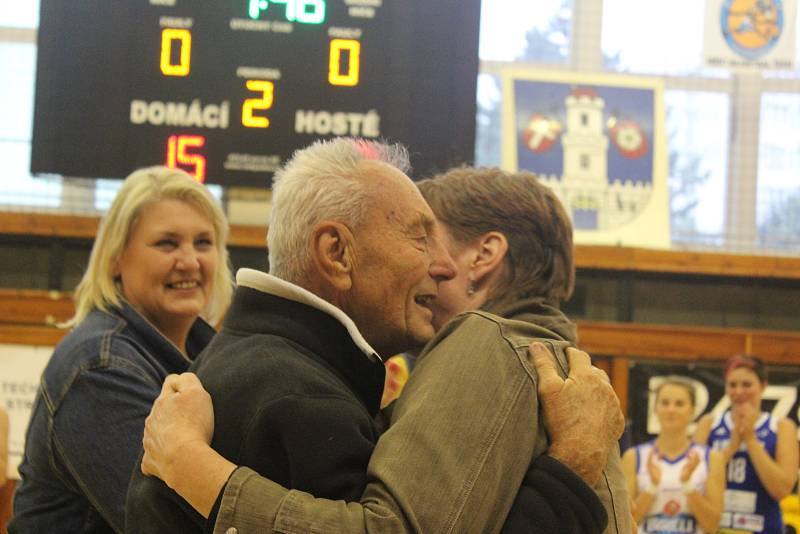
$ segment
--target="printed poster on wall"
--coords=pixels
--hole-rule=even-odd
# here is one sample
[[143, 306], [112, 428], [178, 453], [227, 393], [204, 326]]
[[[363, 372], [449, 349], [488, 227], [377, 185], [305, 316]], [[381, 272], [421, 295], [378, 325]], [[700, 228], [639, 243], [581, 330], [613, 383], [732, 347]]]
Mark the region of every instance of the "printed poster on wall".
[[40, 376], [52, 353], [54, 347], [38, 347], [22, 345], [0, 344], [0, 404], [9, 414], [9, 453], [8, 478], [19, 479], [18, 467], [23, 456], [26, 430], [40, 380]]
[[618, 75], [591, 75], [568, 72], [546, 72], [536, 69], [509, 69], [503, 71], [502, 167], [507, 171], [527, 170], [536, 174], [542, 182], [554, 190], [572, 218], [576, 243], [666, 248], [670, 245], [667, 179], [668, 165], [664, 124], [663, 83], [659, 79]]
[[704, 40], [704, 56], [707, 66], [727, 68], [743, 71], [778, 70], [794, 70], [795, 66], [797, 46], [796, 37], [796, 14], [797, 0], [706, 0]]
[[[654, 411], [655, 405], [655, 391], [666, 376], [680, 376], [691, 381], [695, 387], [696, 396], [695, 419], [689, 429], [692, 433], [697, 420], [704, 414], [710, 412], [716, 415], [723, 413], [731, 404], [725, 393], [722, 363], [705, 363], [691, 364], [669, 363], [653, 361], [636, 361], [631, 364], [629, 375], [628, 404], [628, 415], [630, 426], [631, 445], [636, 445], [653, 439], [660, 431], [660, 426]], [[786, 367], [768, 366], [768, 385], [763, 394], [762, 410], [771, 412], [773, 416], [781, 418], [788, 417], [797, 423], [800, 419], [800, 400], [797, 395], [800, 384], [800, 367]]]

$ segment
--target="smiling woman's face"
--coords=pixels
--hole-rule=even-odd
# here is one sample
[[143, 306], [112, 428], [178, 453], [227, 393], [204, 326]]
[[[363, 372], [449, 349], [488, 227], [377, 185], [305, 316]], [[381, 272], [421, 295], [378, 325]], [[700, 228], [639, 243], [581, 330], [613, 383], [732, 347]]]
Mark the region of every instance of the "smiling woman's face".
[[116, 265], [116, 273], [121, 280], [123, 297], [168, 338], [175, 329], [188, 329], [206, 306], [213, 293], [214, 280], [219, 258], [215, 244], [216, 237], [212, 221], [193, 204], [177, 200], [162, 200], [146, 206], [134, 224], [127, 243]]
[[746, 367], [736, 367], [728, 372], [725, 378], [725, 390], [730, 400], [733, 407], [738, 405], [749, 404], [759, 411], [765, 386], [754, 371]]

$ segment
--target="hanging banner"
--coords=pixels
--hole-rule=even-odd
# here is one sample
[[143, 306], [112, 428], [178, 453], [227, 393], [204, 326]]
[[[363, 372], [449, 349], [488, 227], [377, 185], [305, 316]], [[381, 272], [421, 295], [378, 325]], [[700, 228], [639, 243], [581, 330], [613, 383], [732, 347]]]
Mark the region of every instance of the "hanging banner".
[[507, 171], [529, 170], [557, 194], [572, 218], [575, 243], [665, 248], [670, 246], [667, 180], [668, 165], [664, 127], [663, 82], [658, 79], [618, 75], [590, 75], [568, 72], [543, 72], [538, 69], [508, 69], [503, 72], [502, 165]]
[[53, 351], [53, 347], [38, 347], [22, 345], [0, 344], [0, 404], [9, 414], [9, 460], [7, 476], [12, 479], [19, 479], [18, 467], [22, 459], [27, 428], [40, 380], [40, 376]]
[[778, 70], [794, 70], [796, 58], [796, 12], [797, 0], [706, 0], [704, 40], [704, 57], [706, 65], [745, 71]]
[[[695, 418], [689, 429], [692, 434], [697, 421], [704, 413], [722, 414], [731, 404], [725, 393], [722, 363], [712, 364], [685, 364], [644, 361], [633, 361], [629, 370], [628, 415], [630, 426], [630, 445], [636, 445], [654, 439], [660, 431], [659, 423], [654, 411], [656, 389], [666, 376], [678, 376], [686, 378], [694, 384], [696, 395]], [[800, 400], [797, 395], [800, 385], [800, 367], [785, 367], [769, 366], [768, 371], [768, 385], [763, 395], [762, 410], [771, 412], [774, 417], [782, 418], [787, 417], [796, 422], [800, 421]]]

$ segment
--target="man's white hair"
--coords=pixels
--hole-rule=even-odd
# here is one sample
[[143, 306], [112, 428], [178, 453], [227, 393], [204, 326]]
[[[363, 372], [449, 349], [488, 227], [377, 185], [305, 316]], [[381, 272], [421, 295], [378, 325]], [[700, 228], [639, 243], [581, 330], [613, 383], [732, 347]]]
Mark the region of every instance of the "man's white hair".
[[296, 151], [288, 162], [274, 174], [272, 204], [268, 235], [270, 273], [289, 282], [297, 283], [305, 281], [310, 271], [312, 261], [309, 238], [312, 228], [321, 220], [337, 220], [355, 229], [363, 221], [368, 209], [368, 190], [364, 182], [359, 180], [362, 170], [359, 166], [365, 161], [375, 161], [385, 163], [405, 173], [410, 169], [408, 153], [404, 146], [350, 138], [337, 138], [326, 141], [318, 141], [306, 148]]

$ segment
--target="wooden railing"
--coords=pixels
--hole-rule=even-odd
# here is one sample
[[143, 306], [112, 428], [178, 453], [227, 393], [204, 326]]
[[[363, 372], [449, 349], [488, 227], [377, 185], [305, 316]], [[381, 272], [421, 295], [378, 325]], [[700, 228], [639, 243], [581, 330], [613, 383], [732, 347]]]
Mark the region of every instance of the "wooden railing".
[[[29, 213], [0, 212], [0, 234], [13, 235], [29, 235], [43, 237], [83, 239], [91, 240], [95, 237], [100, 219], [95, 216], [87, 216]], [[230, 225], [229, 245], [242, 247], [261, 248], [266, 247], [266, 226]]]
[[581, 348], [593, 356], [593, 361], [607, 373], [619, 398], [623, 412], [627, 414], [629, 383], [629, 369], [632, 362], [639, 359], [669, 360], [679, 362], [722, 361], [737, 353], [756, 353], [767, 363], [775, 365], [800, 365], [800, 333], [768, 330], [728, 329], [705, 327], [627, 323], [610, 323], [579, 321], [578, 326]]
[[[654, 272], [719, 276], [800, 279], [800, 258], [755, 256], [731, 254], [647, 249], [627, 247], [576, 245], [575, 260], [577, 268], [625, 271]], [[0, 216], [0, 234], [87, 239], [95, 238], [99, 217], [66, 215], [2, 212]], [[250, 248], [264, 248], [266, 240], [266, 228], [262, 226], [232, 225], [229, 241], [230, 246]]]
[[[673, 325], [659, 325], [632, 323], [611, 323], [588, 321], [577, 321], [581, 347], [592, 355], [596, 363], [608, 373], [626, 411], [627, 408], [628, 370], [631, 361], [639, 359], [654, 359], [689, 362], [723, 360], [738, 352], [750, 352], [758, 354], [769, 364], [796, 365], [800, 362], [800, 333], [769, 330], [716, 328]], [[28, 290], [0, 290], [0, 343], [40, 346], [54, 346], [67, 332], [54, 326], [72, 315], [73, 308], [69, 294], [64, 293]]]
[[[800, 364], [800, 333], [786, 331], [644, 324], [638, 323], [615, 323], [588, 321], [577, 321], [581, 347], [592, 354], [619, 357], [641, 357], [683, 361], [720, 360], [738, 352], [751, 352], [759, 354], [765, 361], [774, 364]], [[0, 289], [0, 338], [1, 342], [46, 345], [64, 335], [64, 331], [54, 326], [72, 316], [74, 309], [70, 293], [50, 291]]]

